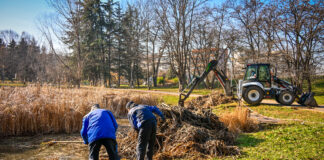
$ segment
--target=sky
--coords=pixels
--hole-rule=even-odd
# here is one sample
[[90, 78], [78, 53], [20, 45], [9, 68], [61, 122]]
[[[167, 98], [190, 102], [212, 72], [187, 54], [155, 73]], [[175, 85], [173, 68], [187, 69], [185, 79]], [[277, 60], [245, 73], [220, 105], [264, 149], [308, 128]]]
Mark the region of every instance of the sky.
[[[35, 37], [37, 40], [41, 40], [42, 36], [37, 26], [37, 21], [42, 15], [55, 13], [53, 9], [48, 5], [46, 0], [0, 0], [0, 31], [5, 30], [12, 30], [16, 32], [20, 35], [24, 31]], [[126, 5], [126, 0], [121, 0], [122, 4], [123, 5], [121, 6]], [[225, 1], [223, 0], [216, 0], [219, 1]], [[129, 1], [134, 1], [132, 0], [127, 0]]]
[[36, 38], [37, 39], [41, 38], [41, 34], [38, 30], [37, 25], [37, 21], [38, 17], [42, 17], [40, 16], [44, 14], [49, 14], [55, 12], [48, 5], [46, 1], [47, 0], [0, 0], [0, 31], [3, 30], [8, 30], [10, 29], [18, 33], [19, 35], [24, 31], [30, 34]]

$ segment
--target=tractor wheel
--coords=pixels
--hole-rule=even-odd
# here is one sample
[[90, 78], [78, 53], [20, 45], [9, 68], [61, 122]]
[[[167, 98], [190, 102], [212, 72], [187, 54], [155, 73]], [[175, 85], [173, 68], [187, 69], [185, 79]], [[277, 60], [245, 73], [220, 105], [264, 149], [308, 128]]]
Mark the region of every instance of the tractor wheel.
[[243, 93], [243, 99], [248, 103], [252, 105], [259, 105], [262, 100], [264, 96], [264, 92], [263, 91], [260, 87], [256, 86], [251, 86], [247, 88], [246, 88]]
[[279, 100], [279, 96], [277, 95], [275, 95], [275, 99], [277, 103], [281, 104], [281, 102]]
[[286, 91], [281, 91], [281, 93], [279, 95], [279, 100], [280, 104], [286, 105], [290, 105], [294, 102], [295, 98], [295, 95], [290, 91], [284, 90]]

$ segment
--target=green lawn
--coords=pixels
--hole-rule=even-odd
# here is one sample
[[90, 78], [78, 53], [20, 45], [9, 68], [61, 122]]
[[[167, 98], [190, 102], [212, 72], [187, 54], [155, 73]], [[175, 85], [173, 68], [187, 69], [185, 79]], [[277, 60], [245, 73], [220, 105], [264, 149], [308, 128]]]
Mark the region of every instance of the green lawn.
[[317, 122], [324, 123], [324, 113], [310, 110], [300, 109], [302, 108], [290, 107], [285, 107], [273, 105], [260, 105], [258, 106], [250, 106], [251, 109], [263, 115], [270, 117], [282, 119], [295, 119], [312, 122]]
[[254, 133], [247, 133], [241, 134], [238, 138], [236, 142], [243, 154], [235, 158], [240, 159], [322, 159], [324, 152], [324, 124], [308, 124], [292, 123], [290, 124], [284, 124], [273, 126], [267, 126], [264, 130]]
[[174, 106], [172, 105], [177, 105], [178, 103], [179, 96], [167, 95], [162, 95], [162, 101], [160, 102], [162, 102], [169, 105]]
[[315, 80], [312, 85], [312, 91], [315, 92], [315, 98], [318, 104], [324, 105], [324, 79], [317, 79], [319, 80]]
[[[250, 106], [251, 109], [263, 115], [276, 118], [288, 119], [281, 124], [264, 125], [260, 131], [253, 133], [243, 133], [239, 135], [236, 141], [236, 145], [241, 149], [241, 155], [237, 156], [232, 156], [214, 159], [272, 159], [322, 159], [324, 154], [324, 113], [322, 112], [311, 111], [303, 109], [291, 107], [283, 107], [272, 105], [261, 105], [257, 106]], [[213, 111], [215, 114], [220, 115], [224, 113], [233, 111], [237, 103], [230, 103], [228, 104], [224, 104], [214, 107]]]
[[[171, 95], [162, 95], [161, 98], [162, 96], [161, 102], [162, 104], [162, 102], [171, 106], [179, 105], [178, 104], [179, 96]], [[189, 97], [186, 101], [186, 102], [192, 100], [193, 98], [194, 97]]]

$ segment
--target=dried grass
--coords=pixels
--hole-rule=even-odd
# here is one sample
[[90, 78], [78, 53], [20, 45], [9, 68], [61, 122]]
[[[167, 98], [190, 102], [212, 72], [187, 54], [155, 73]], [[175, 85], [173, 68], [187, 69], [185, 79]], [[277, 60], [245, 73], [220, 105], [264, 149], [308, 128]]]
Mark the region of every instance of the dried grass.
[[243, 132], [251, 132], [256, 131], [259, 129], [259, 125], [257, 120], [250, 118], [250, 111], [246, 108], [241, 107], [237, 106], [234, 111], [229, 113], [225, 113], [220, 116], [220, 121], [224, 123], [228, 128], [230, 131], [237, 134]]

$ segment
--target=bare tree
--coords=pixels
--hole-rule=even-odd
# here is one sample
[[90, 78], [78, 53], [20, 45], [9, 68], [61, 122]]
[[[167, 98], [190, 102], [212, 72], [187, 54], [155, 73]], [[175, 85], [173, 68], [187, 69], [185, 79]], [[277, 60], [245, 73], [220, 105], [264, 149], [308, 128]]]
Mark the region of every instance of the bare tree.
[[294, 0], [285, 1], [281, 0], [280, 3], [280, 20], [276, 23], [278, 27], [278, 31], [276, 34], [277, 42], [276, 47], [286, 54], [284, 57], [288, 63], [288, 67], [293, 67], [293, 80], [295, 84], [301, 88], [304, 80], [306, 79], [308, 83], [308, 90], [311, 91], [311, 77], [315, 74], [314, 72], [316, 64], [320, 63], [317, 58], [323, 53], [323, 30], [324, 26], [322, 17], [324, 16], [323, 9], [323, 2], [319, 1], [314, 1], [314, 3], [307, 1], [292, 1]]
[[199, 7], [207, 1], [205, 0], [177, 0], [171, 1], [159, 0], [156, 4], [155, 12], [157, 13], [161, 26], [163, 34], [164, 40], [166, 43], [166, 51], [170, 60], [170, 65], [172, 69], [176, 74], [179, 79], [179, 90], [182, 90], [186, 84], [186, 70], [188, 65], [190, 49], [190, 45], [192, 36], [193, 19]]
[[261, 10], [263, 6], [263, 2], [259, 0], [243, 0], [238, 3], [234, 3], [232, 7], [234, 8], [232, 15], [237, 21], [242, 29], [242, 34], [244, 37], [241, 41], [242, 45], [246, 45], [246, 51], [245, 51], [247, 55], [251, 55], [248, 57], [251, 57], [253, 62], [257, 62], [258, 61], [262, 51], [262, 46], [261, 25]]
[[[51, 21], [46, 21], [50, 17], [43, 18], [45, 19], [39, 21], [40, 24], [39, 27], [46, 39], [52, 52], [55, 54], [58, 59], [65, 67], [68, 71], [70, 76], [72, 76], [73, 82], [79, 89], [81, 81], [83, 68], [83, 55], [81, 43], [82, 36], [81, 29], [81, 15], [81, 11], [82, 7], [80, 1], [81, 0], [48, 0], [49, 5], [58, 13], [58, 17], [51, 17]], [[72, 51], [70, 55], [75, 61], [76, 65], [68, 65], [68, 63], [63, 60], [57, 52], [57, 47], [56, 49], [54, 45], [53, 34], [59, 40], [65, 44], [67, 44]]]

